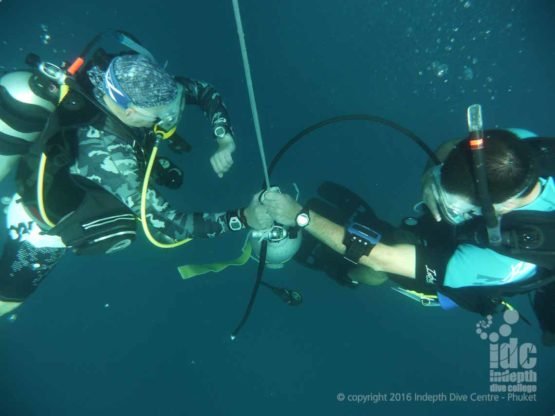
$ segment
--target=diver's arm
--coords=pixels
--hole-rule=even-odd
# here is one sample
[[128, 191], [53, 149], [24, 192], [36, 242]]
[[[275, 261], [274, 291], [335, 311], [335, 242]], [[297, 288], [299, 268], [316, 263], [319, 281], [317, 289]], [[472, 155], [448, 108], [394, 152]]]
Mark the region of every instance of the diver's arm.
[[[156, 188], [149, 186], [146, 201], [146, 210], [149, 227], [155, 235], [169, 242], [174, 242], [189, 238], [200, 239], [213, 238], [229, 231], [228, 222], [228, 212], [204, 213], [200, 212], [188, 213], [174, 208]], [[127, 186], [111, 186], [115, 196], [119, 198], [122, 202], [127, 203], [129, 208], [140, 218], [141, 214], [141, 196], [142, 183], [135, 181], [130, 182], [141, 186], [130, 186], [129, 175], [134, 176], [128, 172], [127, 177]]]
[[223, 127], [228, 135], [233, 135], [230, 118], [220, 93], [211, 85], [205, 82], [183, 77], [177, 77], [178, 81], [184, 86], [185, 95], [187, 104], [198, 105], [209, 120], [214, 131], [219, 127]]
[[213, 238], [225, 232], [234, 231], [240, 231], [248, 227], [256, 229], [266, 229], [272, 225], [272, 218], [267, 214], [266, 209], [259, 203], [259, 193], [253, 196], [249, 205], [244, 208], [217, 213], [199, 213], [187, 214], [173, 209], [155, 189], [149, 188], [147, 199], [147, 217], [152, 228], [173, 241], [177, 241], [187, 238]]
[[200, 239], [213, 238], [229, 230], [226, 219], [226, 212], [212, 213], [187, 213], [174, 209], [166, 202], [162, 195], [150, 188], [146, 211], [150, 229], [158, 235], [170, 242], [179, 241], [188, 238]]
[[[368, 256], [362, 256], [359, 261], [359, 264], [373, 268], [374, 270], [387, 272], [411, 278], [415, 278], [416, 261], [416, 250], [414, 245], [406, 244], [389, 245], [378, 243], [372, 250]], [[310, 211], [310, 223], [306, 228], [313, 236], [340, 254], [345, 254], [346, 247], [343, 243], [345, 232], [345, 228], [321, 216], [315, 212]]]
[[[141, 202], [144, 171], [139, 166], [136, 155], [135, 148], [128, 141], [110, 133], [89, 126], [78, 130], [78, 141], [79, 145], [77, 159], [70, 169], [71, 174], [85, 178], [99, 185], [117, 198], [134, 213], [137, 217], [141, 217]], [[226, 219], [227, 212], [211, 213], [187, 213], [174, 209], [156, 189], [149, 186], [146, 198], [146, 208], [149, 225], [156, 238], [163, 239], [167, 242], [177, 241], [187, 238], [212, 238], [229, 230]]]
[[177, 79], [184, 87], [186, 103], [200, 106], [205, 115], [210, 121], [213, 134], [217, 141], [218, 148], [210, 159], [210, 162], [214, 171], [219, 177], [223, 177], [225, 173], [229, 171], [234, 163], [232, 155], [236, 148], [228, 112], [218, 91], [211, 85], [202, 81], [198, 81], [183, 77]]
[[[364, 256], [359, 260], [360, 264], [377, 270], [404, 276], [408, 278], [415, 278], [416, 272], [416, 249], [414, 245], [405, 244], [389, 245], [378, 243], [368, 256]], [[346, 247], [343, 243], [345, 235], [345, 228], [310, 210], [310, 222], [305, 229], [316, 238], [340, 254], [345, 254]], [[263, 195], [262, 202], [271, 217], [278, 223], [288, 226], [295, 226], [297, 214], [301, 211], [302, 206], [290, 196], [274, 191], [268, 191]]]

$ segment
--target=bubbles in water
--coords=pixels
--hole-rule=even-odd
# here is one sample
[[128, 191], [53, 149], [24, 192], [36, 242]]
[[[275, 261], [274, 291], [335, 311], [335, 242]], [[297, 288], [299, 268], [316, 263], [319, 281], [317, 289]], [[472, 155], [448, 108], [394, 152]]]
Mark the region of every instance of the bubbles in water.
[[432, 62], [432, 70], [437, 77], [442, 78], [446, 76], [448, 72], [448, 65], [437, 61], [433, 61], [435, 62]]
[[51, 37], [49, 33], [48, 26], [45, 24], [41, 24], [41, 29], [42, 33], [40, 37], [42, 43], [46, 45], [47, 45], [50, 43], [51, 39]]
[[472, 69], [468, 66], [464, 66], [463, 69], [463, 79], [468, 81], [473, 79], [474, 77], [474, 73]]
[[50, 42], [51, 38], [49, 34], [44, 33], [44, 34], [41, 35], [40, 38], [43, 44], [48, 45]]
[[12, 314], [6, 319], [11, 323], [12, 323], [16, 321], [17, 319], [17, 314]]

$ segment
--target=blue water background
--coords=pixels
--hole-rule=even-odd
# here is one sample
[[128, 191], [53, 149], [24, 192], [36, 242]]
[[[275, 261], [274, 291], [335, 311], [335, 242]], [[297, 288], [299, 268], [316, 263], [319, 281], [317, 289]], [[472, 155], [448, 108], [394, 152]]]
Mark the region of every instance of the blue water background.
[[[340, 287], [322, 275], [290, 263], [283, 270], [267, 272], [267, 281], [303, 291], [304, 306], [290, 309], [267, 291], [260, 292], [252, 317], [236, 342], [228, 338], [241, 316], [254, 280], [256, 263], [206, 277], [181, 282], [176, 270], [177, 265], [233, 258], [239, 253], [245, 235], [227, 235], [214, 241], [197, 241], [174, 251], [155, 250], [142, 237], [131, 249], [114, 256], [84, 258], [68, 255], [17, 313], [16, 321], [0, 320], [0, 415], [31, 415], [351, 415], [552, 415], [555, 411], [555, 353], [540, 346], [538, 329], [526, 297], [515, 301], [534, 326], [516, 325], [513, 333], [522, 341], [538, 345], [538, 401], [534, 403], [416, 403], [412, 401], [359, 404], [336, 399], [338, 394], [484, 393], [488, 392], [489, 346], [474, 333], [479, 317], [463, 311], [443, 312], [423, 308], [384, 287], [353, 290]], [[553, 105], [555, 98], [554, 6], [552, 1], [366, 0], [241, 0], [241, 5], [267, 155], [271, 156], [300, 129], [333, 115], [365, 112], [390, 118], [412, 129], [434, 147], [445, 140], [464, 135], [466, 106], [481, 102], [487, 127], [523, 127], [553, 137]], [[135, 34], [171, 72], [209, 81], [221, 91], [230, 110], [238, 144], [235, 169], [222, 180], [215, 177], [207, 160], [214, 148], [206, 121], [197, 109], [188, 110], [180, 132], [194, 144], [193, 153], [173, 158], [185, 168], [186, 186], [178, 192], [164, 192], [183, 210], [218, 211], [246, 205], [261, 183], [262, 175], [230, 1], [143, 1], [99, 0], [87, 2], [0, 0], [0, 68], [22, 68], [26, 54], [32, 51], [53, 62], [74, 58], [91, 37], [102, 30], [120, 28]], [[296, 181], [305, 201], [324, 178], [339, 181], [364, 196], [384, 219], [397, 223], [419, 199], [419, 175], [427, 159], [414, 144], [389, 128], [350, 122], [322, 130], [300, 143], [277, 168], [273, 182], [285, 187]], [[12, 177], [0, 185], [3, 196], [14, 189]]]

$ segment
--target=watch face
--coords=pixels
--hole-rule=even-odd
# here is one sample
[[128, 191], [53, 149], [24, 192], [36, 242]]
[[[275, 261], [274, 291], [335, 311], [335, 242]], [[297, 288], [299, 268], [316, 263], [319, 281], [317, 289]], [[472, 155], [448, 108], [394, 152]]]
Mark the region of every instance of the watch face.
[[308, 214], [303, 212], [299, 214], [298, 214], [296, 218], [296, 222], [298, 226], [302, 228], [306, 227], [309, 223], [310, 222], [310, 218]]
[[228, 225], [231, 231], [240, 231], [243, 227], [243, 225], [241, 221], [238, 217], [231, 217], [229, 220]]
[[223, 138], [226, 134], [226, 130], [224, 127], [220, 126], [219, 126], [215, 128], [214, 131], [215, 136], [219, 138]]

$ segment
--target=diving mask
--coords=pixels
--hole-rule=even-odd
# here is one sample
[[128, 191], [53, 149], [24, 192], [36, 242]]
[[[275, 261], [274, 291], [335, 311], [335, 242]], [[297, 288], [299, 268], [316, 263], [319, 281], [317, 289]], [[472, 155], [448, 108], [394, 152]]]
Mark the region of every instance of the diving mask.
[[481, 208], [468, 201], [468, 199], [454, 194], [448, 193], [441, 184], [441, 169], [443, 165], [436, 165], [432, 171], [432, 190], [439, 209], [443, 218], [452, 224], [456, 225], [469, 220], [481, 214]]
[[178, 83], [178, 92], [176, 98], [170, 103], [162, 107], [160, 111], [156, 111], [151, 109], [146, 109], [134, 106], [133, 108], [137, 113], [145, 118], [145, 120], [152, 121], [157, 127], [165, 131], [169, 131], [176, 128], [181, 118], [181, 116], [185, 107], [185, 98], [182, 85]]

